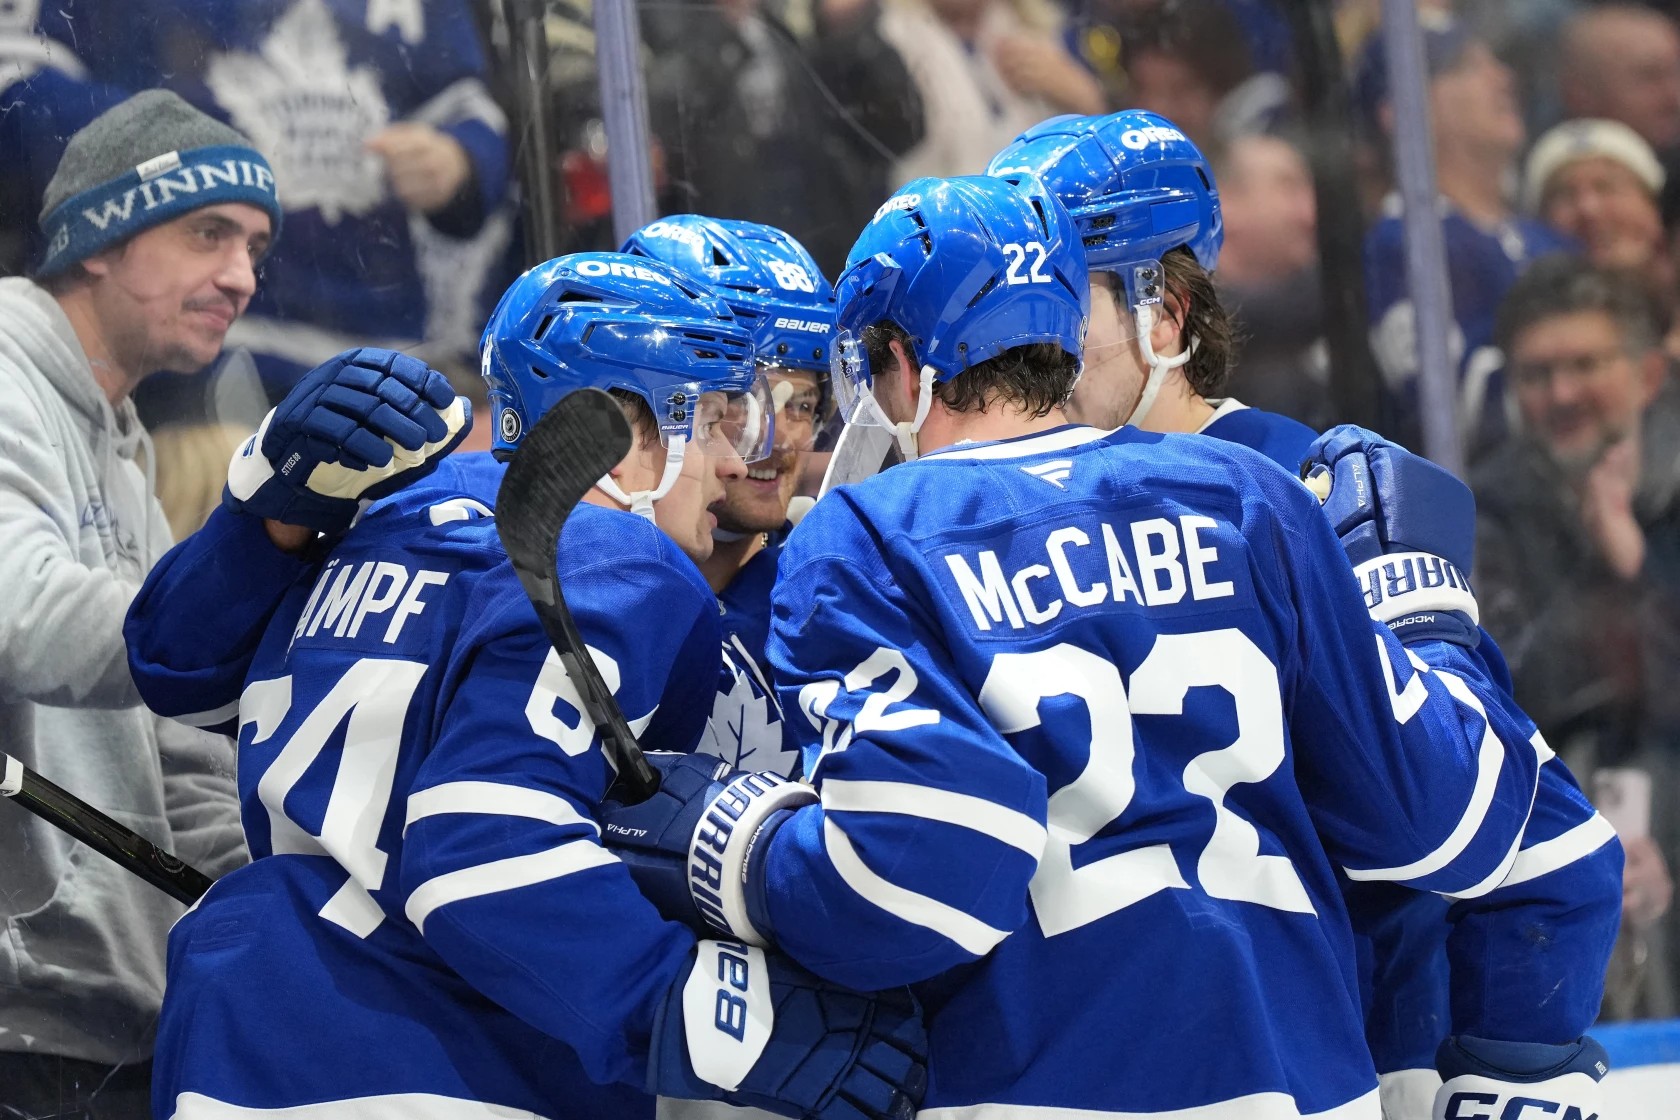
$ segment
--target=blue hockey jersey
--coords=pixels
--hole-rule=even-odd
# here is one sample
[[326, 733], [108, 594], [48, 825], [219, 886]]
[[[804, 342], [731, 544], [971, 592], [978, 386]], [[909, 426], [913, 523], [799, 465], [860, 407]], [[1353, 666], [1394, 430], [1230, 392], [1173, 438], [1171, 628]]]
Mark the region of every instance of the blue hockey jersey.
[[[720, 621], [723, 630], [726, 671], [734, 670], [735, 680], [720, 683], [719, 707], [709, 727], [714, 732], [700, 748], [731, 761], [737, 768], [770, 771], [787, 777], [798, 777], [801, 765], [798, 742], [790, 724], [783, 720], [765, 654], [770, 625], [770, 602], [783, 540], [789, 525], [781, 531], [769, 534], [765, 547], [756, 552], [717, 595]], [[727, 705], [724, 690], [733, 685], [742, 702], [737, 706]], [[755, 729], [755, 720], [763, 724]]]
[[1376, 1077], [1364, 1040], [1353, 942], [1336, 874], [1473, 897], [1499, 883], [1511, 867], [1546, 750], [1530, 723], [1482, 679], [1474, 659], [1433, 669], [1370, 620], [1340, 545], [1307, 490], [1250, 450], [1199, 437], [1064, 428], [1027, 439], [952, 447], [829, 495], [787, 539], [775, 599], [770, 655], [789, 718], [798, 722], [821, 803], [799, 810], [772, 836], [755, 917], [801, 963], [840, 982], [869, 987], [916, 982], [930, 1014], [930, 1088], [923, 1115], [941, 1118], [1086, 1116], [1269, 1117], [1376, 1115]]
[[[1433, 1092], [1435, 1050], [1449, 1033], [1557, 1045], [1585, 1034], [1597, 1017], [1620, 915], [1621, 851], [1609, 823], [1592, 808], [1562, 760], [1553, 758], [1541, 768], [1535, 802], [1514, 869], [1504, 885], [1479, 898], [1457, 903], [1437, 895], [1379, 883], [1346, 883], [1345, 890], [1359, 954], [1368, 1041], [1379, 1075], [1414, 1071], [1423, 1078], [1409, 1105], [1386, 1100], [1392, 1120], [1427, 1115]], [[1295, 474], [1317, 433], [1286, 416], [1224, 402], [1201, 433], [1250, 447]], [[1484, 632], [1477, 653], [1494, 686], [1510, 695], [1509, 673], [1493, 639]], [[1435, 658], [1455, 656], [1450, 649], [1440, 649]]]
[[[238, 705], [240, 791], [253, 865], [221, 880], [171, 935], [169, 989], [159, 1027], [154, 1106], [161, 1118], [208, 1098], [254, 1109], [350, 1100], [442, 1116], [483, 1116], [481, 1102], [542, 1117], [651, 1116], [652, 1100], [641, 1093], [654, 1018], [693, 947], [687, 930], [662, 920], [599, 840], [592, 813], [612, 777], [587, 719], [475, 497], [429, 480], [375, 507], [321, 562], [303, 565], [285, 586], [252, 652]], [[629, 514], [580, 506], [561, 537], [560, 570], [578, 626], [632, 724], [649, 747], [691, 750], [712, 708], [719, 637], [714, 599], [698, 571], [652, 523]], [[166, 563], [137, 606], [130, 633], [182, 602], [199, 561]], [[140, 657], [137, 678], [150, 703], [203, 707], [217, 696], [187, 702], [180, 677]], [[215, 530], [228, 535], [261, 523], [225, 515]]]

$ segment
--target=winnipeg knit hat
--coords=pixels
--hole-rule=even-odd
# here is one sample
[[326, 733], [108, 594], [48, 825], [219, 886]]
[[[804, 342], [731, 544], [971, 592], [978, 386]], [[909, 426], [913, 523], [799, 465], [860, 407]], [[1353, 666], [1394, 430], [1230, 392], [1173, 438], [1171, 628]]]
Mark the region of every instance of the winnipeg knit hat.
[[268, 211], [277, 237], [282, 217], [270, 166], [241, 133], [199, 111], [171, 91], [150, 90], [135, 95], [101, 114], [71, 138], [44, 195], [41, 226], [49, 244], [37, 276], [47, 278], [113, 245], [192, 210], [219, 203], [244, 202]]
[[1654, 198], [1660, 195], [1665, 181], [1664, 168], [1649, 144], [1627, 124], [1607, 119], [1573, 119], [1557, 125], [1545, 133], [1535, 144], [1529, 155], [1524, 176], [1524, 201], [1531, 212], [1538, 210], [1550, 181], [1557, 172], [1578, 160], [1594, 157], [1608, 159], [1625, 167], [1642, 183]]

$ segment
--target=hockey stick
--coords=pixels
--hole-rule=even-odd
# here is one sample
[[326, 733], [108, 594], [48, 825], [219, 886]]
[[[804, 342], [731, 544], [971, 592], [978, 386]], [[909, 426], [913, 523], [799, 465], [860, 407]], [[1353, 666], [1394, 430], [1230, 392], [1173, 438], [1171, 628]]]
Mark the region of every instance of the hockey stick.
[[603, 749], [617, 773], [625, 803], [634, 805], [659, 789], [659, 775], [646, 760], [617, 703], [586, 648], [562, 594], [557, 573], [558, 540], [566, 519], [591, 488], [632, 450], [631, 430], [616, 402], [603, 390], [582, 389], [566, 396], [526, 432], [498, 490], [495, 524], [502, 543], [551, 643], [572, 681], [578, 686], [588, 715], [601, 736]]
[[0, 793], [183, 903], [193, 904], [208, 890], [213, 880], [72, 794], [45, 779], [8, 754], [0, 753]]

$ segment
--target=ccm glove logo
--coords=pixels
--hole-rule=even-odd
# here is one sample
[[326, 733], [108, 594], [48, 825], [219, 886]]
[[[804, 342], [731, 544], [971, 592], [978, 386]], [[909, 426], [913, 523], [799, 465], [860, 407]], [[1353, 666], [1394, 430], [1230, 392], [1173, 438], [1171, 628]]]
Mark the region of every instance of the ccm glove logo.
[[774, 1027], [774, 1008], [771, 996], [768, 969], [763, 950], [738, 942], [704, 940], [698, 943], [696, 963], [683, 989], [683, 1010], [687, 1047], [692, 1068], [699, 1078], [727, 1090], [736, 1090], [762, 1055]]
[[1457, 1092], [1448, 1098], [1442, 1120], [1571, 1120], [1598, 1120], [1598, 1112], [1585, 1113], [1577, 1106], [1531, 1097], [1512, 1097], [1496, 1112], [1488, 1106], [1496, 1106], [1501, 1098], [1500, 1094], [1474, 1092]]

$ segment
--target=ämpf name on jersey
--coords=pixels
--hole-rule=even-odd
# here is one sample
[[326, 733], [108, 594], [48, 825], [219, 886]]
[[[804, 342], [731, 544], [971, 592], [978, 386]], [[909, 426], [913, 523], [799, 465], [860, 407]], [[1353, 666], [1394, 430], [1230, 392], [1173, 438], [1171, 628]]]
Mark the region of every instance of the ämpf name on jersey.
[[1233, 582], [1218, 578], [1219, 550], [1201, 539], [1202, 532], [1216, 527], [1213, 518], [1185, 514], [1175, 519], [1156, 517], [1117, 527], [1103, 521], [1094, 534], [1076, 526], [1064, 526], [1047, 533], [1041, 552], [1042, 562], [1031, 562], [1008, 572], [994, 550], [947, 554], [944, 559], [978, 630], [986, 631], [1003, 624], [1016, 631], [1052, 622], [1065, 608], [1090, 608], [1107, 602], [1155, 607], [1176, 604], [1184, 599], [1207, 600], [1233, 596]]
[[329, 635], [336, 638], [356, 639], [369, 621], [385, 625], [381, 640], [387, 644], [396, 644], [405, 625], [427, 608], [426, 594], [429, 588], [441, 587], [450, 578], [447, 572], [425, 569], [413, 570], [390, 561], [372, 560], [342, 564], [333, 559], [321, 573], [295, 629], [292, 639]]

